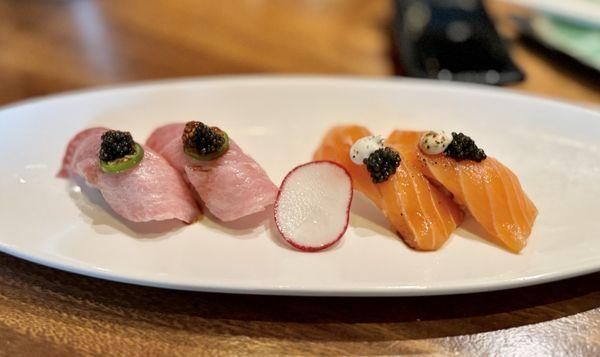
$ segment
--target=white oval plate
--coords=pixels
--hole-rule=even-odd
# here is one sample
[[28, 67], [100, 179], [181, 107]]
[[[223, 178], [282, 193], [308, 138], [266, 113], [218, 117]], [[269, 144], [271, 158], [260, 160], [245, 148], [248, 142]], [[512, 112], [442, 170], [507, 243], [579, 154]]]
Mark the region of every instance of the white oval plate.
[[[493, 290], [541, 283], [600, 270], [600, 116], [585, 109], [493, 88], [413, 80], [367, 80], [332, 78], [245, 78], [173, 81], [67, 94], [18, 104], [0, 111], [0, 198], [0, 250], [31, 261], [80, 274], [129, 283], [178, 289], [244, 293], [306, 295], [436, 295]], [[157, 233], [160, 224], [134, 225], [125, 223], [110, 213], [95, 190], [55, 177], [68, 139], [81, 129], [97, 125], [130, 130], [138, 141], [144, 141], [153, 129], [161, 124], [195, 119], [206, 121], [226, 129], [250, 155], [262, 164], [277, 185], [294, 165], [309, 161], [324, 132], [336, 123], [362, 123], [377, 133], [387, 134], [394, 128], [419, 129], [439, 128], [468, 132], [490, 155], [495, 156], [515, 171], [540, 212], [527, 248], [519, 256], [499, 248], [460, 227], [440, 251], [428, 253], [412, 251], [394, 234], [381, 214], [359, 195], [354, 201], [349, 229], [339, 244], [321, 253], [303, 253], [291, 249], [279, 240], [270, 220], [253, 229], [249, 220], [225, 227], [208, 218], [188, 227], [170, 223], [166, 234]]]

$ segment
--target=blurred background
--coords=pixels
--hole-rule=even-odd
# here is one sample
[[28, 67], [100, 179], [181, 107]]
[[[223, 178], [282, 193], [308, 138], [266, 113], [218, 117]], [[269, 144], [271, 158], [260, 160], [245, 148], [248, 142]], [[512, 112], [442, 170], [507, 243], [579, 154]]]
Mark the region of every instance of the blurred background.
[[477, 0], [178, 0], [165, 1], [127, 0], [0, 0], [0, 105], [30, 97], [93, 86], [143, 80], [196, 76], [248, 74], [318, 74], [374, 76], [384, 77], [403, 76], [482, 83], [486, 85], [497, 85], [592, 106], [600, 105], [600, 0], [490, 0], [481, 2]]

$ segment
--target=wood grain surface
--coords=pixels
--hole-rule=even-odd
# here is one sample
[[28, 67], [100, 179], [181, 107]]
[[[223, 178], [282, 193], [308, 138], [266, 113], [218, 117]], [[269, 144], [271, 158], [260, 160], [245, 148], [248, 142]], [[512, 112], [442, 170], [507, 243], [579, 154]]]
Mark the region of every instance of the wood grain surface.
[[[182, 292], [126, 285], [66, 273], [0, 254], [0, 355], [123, 355], [256, 354], [260, 355], [403, 354], [514, 355], [600, 355], [600, 273], [539, 286], [499, 292], [442, 297], [408, 298], [313, 298], [234, 295]], [[184, 0], [171, 1], [115, 0], [0, 0], [0, 103], [8, 103], [25, 98], [84, 87], [158, 78], [241, 73], [326, 73], [389, 76], [396, 71], [390, 57], [389, 24], [392, 9], [390, 1], [336, 0], [246, 0], [242, 1]], [[517, 63], [526, 71], [529, 79], [513, 88], [538, 94], [593, 104], [600, 104], [600, 84], [594, 77], [531, 45], [513, 39], [509, 47]], [[489, 5], [503, 33], [514, 39], [515, 32], [507, 16], [513, 8], [494, 2]]]

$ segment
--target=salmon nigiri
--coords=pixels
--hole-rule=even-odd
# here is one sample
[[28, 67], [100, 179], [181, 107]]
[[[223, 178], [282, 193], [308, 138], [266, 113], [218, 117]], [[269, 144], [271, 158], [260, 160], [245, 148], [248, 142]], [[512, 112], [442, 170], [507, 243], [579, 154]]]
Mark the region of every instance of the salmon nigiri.
[[431, 184], [421, 172], [415, 168], [418, 164], [416, 156], [412, 156], [400, 145], [391, 147], [400, 153], [401, 160], [396, 172], [385, 181], [380, 183], [374, 183], [365, 165], [360, 165], [353, 162], [350, 156], [350, 149], [356, 141], [371, 134], [366, 128], [359, 126], [339, 126], [331, 129], [326, 135], [314, 156], [314, 160], [328, 160], [336, 162], [344, 167], [351, 175], [354, 187], [375, 203], [382, 211], [406, 243], [411, 247], [418, 250], [437, 250], [447, 241], [450, 235], [462, 221], [464, 215], [457, 205], [448, 197]]
[[418, 157], [419, 168], [431, 181], [441, 185], [452, 194], [455, 201], [467, 209], [475, 219], [488, 233], [496, 243], [507, 248], [513, 252], [519, 252], [525, 247], [538, 211], [533, 203], [524, 192], [517, 177], [512, 171], [495, 159], [484, 155], [479, 162], [472, 160], [457, 160], [441, 152], [434, 155], [425, 154], [419, 148], [424, 132], [396, 131], [392, 133], [388, 139], [389, 144], [405, 147], [407, 151], [412, 151], [414, 156]]

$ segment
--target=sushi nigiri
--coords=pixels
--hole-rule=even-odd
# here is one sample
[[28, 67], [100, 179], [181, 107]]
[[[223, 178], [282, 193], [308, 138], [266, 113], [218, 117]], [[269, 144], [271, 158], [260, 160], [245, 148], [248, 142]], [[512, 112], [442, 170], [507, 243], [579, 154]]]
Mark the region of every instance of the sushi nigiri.
[[379, 207], [402, 238], [411, 247], [418, 250], [437, 250], [447, 241], [451, 234], [463, 220], [463, 214], [457, 205], [448, 197], [431, 184], [420, 171], [415, 169], [417, 159], [401, 145], [389, 145], [393, 150], [397, 151], [400, 157], [400, 161], [394, 173], [382, 182], [374, 182], [374, 178], [365, 165], [352, 158], [351, 149], [360, 139], [370, 137], [371, 133], [365, 128], [360, 126], [339, 126], [331, 129], [325, 136], [314, 155], [314, 160], [329, 160], [339, 163], [349, 172], [352, 178], [354, 187], [365, 195]]
[[[525, 247], [538, 211], [534, 204], [525, 193], [516, 175], [508, 168], [492, 157], [487, 157], [483, 151], [475, 146], [471, 139], [462, 134], [444, 135], [432, 132], [427, 133], [431, 138], [438, 138], [428, 143], [426, 133], [412, 131], [394, 131], [388, 139], [389, 143], [403, 146], [418, 158], [419, 170], [437, 185], [441, 185], [452, 195], [454, 200], [469, 211], [475, 219], [487, 232], [495, 242], [513, 252], [519, 252]], [[449, 154], [449, 150], [452, 140], [463, 140], [463, 151], [475, 157], [471, 158], [460, 157], [456, 158]], [[427, 146], [431, 149], [439, 145], [439, 150], [427, 154]], [[464, 141], [472, 147], [465, 149]], [[419, 149], [425, 145], [424, 150]]]
[[217, 218], [224, 222], [233, 221], [263, 210], [274, 203], [277, 195], [278, 189], [258, 163], [242, 151], [240, 147], [222, 131], [217, 128], [212, 128], [198, 122], [189, 122], [165, 125], [156, 129], [147, 140], [147, 145], [162, 155], [185, 177], [188, 182], [196, 191], [208, 210]]
[[177, 219], [187, 223], [195, 221], [201, 213], [188, 187], [177, 171], [162, 157], [151, 149], [134, 143], [129, 133], [114, 131], [100, 127], [85, 130], [77, 134], [68, 144], [58, 176], [64, 178], [76, 175], [83, 177], [89, 185], [98, 189], [108, 204], [117, 214], [132, 222], [162, 221], [172, 219]]

